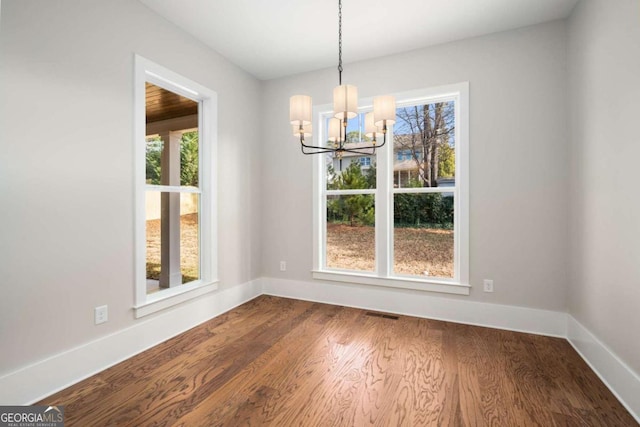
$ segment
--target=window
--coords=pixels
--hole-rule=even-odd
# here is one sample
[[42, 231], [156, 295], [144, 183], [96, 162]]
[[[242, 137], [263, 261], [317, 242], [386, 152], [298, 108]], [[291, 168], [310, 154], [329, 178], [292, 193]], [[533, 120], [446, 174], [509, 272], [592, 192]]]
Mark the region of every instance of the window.
[[215, 93], [146, 59], [136, 56], [135, 103], [136, 215], [136, 316], [140, 317], [216, 289], [216, 258], [215, 181], [215, 116], [216, 98]]
[[[349, 153], [337, 158], [330, 154], [319, 156], [314, 164], [314, 278], [365, 284], [463, 294], [469, 294], [468, 275], [468, 83], [464, 83], [397, 95], [396, 122], [388, 136], [386, 145], [371, 156], [360, 155], [357, 161], [346, 163]], [[323, 141], [331, 107], [315, 107], [319, 142]], [[348, 128], [362, 135], [357, 126], [367, 108], [363, 108], [358, 117], [348, 123]], [[350, 142], [352, 148], [364, 142], [360, 140]]]
[[412, 152], [412, 150], [400, 150], [396, 151], [396, 160], [399, 162], [407, 160], [411, 160], [413, 159], [413, 155], [421, 156], [421, 152]]

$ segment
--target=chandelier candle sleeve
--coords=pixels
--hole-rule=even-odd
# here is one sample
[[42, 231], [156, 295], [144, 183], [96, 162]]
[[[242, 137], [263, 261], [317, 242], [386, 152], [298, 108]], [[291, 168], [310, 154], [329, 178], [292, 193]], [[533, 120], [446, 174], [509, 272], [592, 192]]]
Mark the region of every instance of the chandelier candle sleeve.
[[396, 120], [396, 112], [395, 97], [388, 95], [384, 96], [381, 96], [374, 98], [373, 107], [374, 105], [374, 122], [376, 126], [380, 127], [389, 126], [394, 124]]
[[341, 120], [337, 118], [330, 118], [328, 125], [328, 140], [332, 142], [339, 142], [341, 139]]
[[366, 137], [372, 138], [374, 144], [376, 140], [376, 133], [382, 133], [375, 124], [374, 117], [374, 112], [370, 112], [365, 114], [365, 133]]
[[358, 96], [357, 87], [352, 85], [339, 85], [334, 88], [333, 95], [333, 111], [336, 118], [343, 120], [350, 119], [356, 117], [358, 108], [357, 106]]
[[304, 95], [295, 95], [290, 98], [290, 121], [292, 125], [306, 125], [311, 124], [312, 120], [312, 100], [310, 96]]

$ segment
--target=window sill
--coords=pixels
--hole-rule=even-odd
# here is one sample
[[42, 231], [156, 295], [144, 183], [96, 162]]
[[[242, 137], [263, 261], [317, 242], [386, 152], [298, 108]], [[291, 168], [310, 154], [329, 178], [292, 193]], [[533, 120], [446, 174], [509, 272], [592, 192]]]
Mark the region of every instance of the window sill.
[[202, 282], [196, 282], [176, 287], [163, 290], [147, 296], [144, 303], [134, 307], [135, 317], [138, 318], [157, 312], [214, 291], [218, 290], [218, 281], [204, 283]]
[[311, 275], [314, 279], [376, 286], [424, 291], [463, 295], [469, 295], [470, 291], [470, 285], [446, 281], [415, 279], [411, 278], [389, 277], [381, 277], [357, 273], [338, 271], [326, 271], [314, 270]]

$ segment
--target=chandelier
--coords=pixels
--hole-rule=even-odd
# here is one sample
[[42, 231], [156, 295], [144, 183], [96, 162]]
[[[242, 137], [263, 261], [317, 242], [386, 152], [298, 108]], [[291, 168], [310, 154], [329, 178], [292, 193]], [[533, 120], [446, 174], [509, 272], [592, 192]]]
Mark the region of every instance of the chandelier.
[[[339, 85], [333, 89], [333, 115], [328, 124], [328, 138], [329, 143], [325, 146], [310, 145], [305, 142], [305, 137], [312, 137], [312, 97], [305, 95], [295, 95], [290, 98], [290, 122], [292, 126], [294, 136], [299, 137], [302, 154], [310, 154], [333, 153], [337, 157], [341, 158], [344, 153], [353, 153], [367, 155], [373, 155], [377, 149], [385, 145], [388, 129], [395, 123], [396, 115], [395, 98], [389, 95], [376, 97], [373, 101], [373, 111], [365, 114], [365, 135], [371, 139], [371, 145], [361, 144], [347, 144], [347, 130], [348, 120], [358, 115], [357, 99], [358, 95], [356, 86], [342, 84], [342, 0], [338, 0], [338, 7], [339, 29], [338, 34], [339, 42], [338, 46], [339, 60], [338, 65]], [[378, 145], [377, 137], [382, 134], [383, 141]]]

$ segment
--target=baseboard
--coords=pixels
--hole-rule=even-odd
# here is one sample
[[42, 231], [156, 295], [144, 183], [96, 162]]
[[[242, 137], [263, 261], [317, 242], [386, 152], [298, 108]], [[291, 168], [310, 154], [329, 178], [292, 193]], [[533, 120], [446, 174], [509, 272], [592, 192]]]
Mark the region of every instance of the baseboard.
[[469, 301], [458, 298], [434, 296], [424, 292], [407, 290], [389, 289], [354, 284], [298, 281], [272, 278], [262, 278], [263, 293], [271, 295], [394, 313], [480, 326], [566, 338], [566, 313], [546, 310]]
[[146, 320], [137, 321], [133, 326], [79, 346], [0, 377], [0, 405], [18, 405], [31, 404], [137, 354], [248, 301], [260, 295], [262, 287], [260, 281], [252, 281], [220, 291], [211, 293]]
[[640, 424], [640, 377], [595, 336], [572, 316], [568, 314], [567, 327], [567, 339], [586, 362], [638, 422]]

